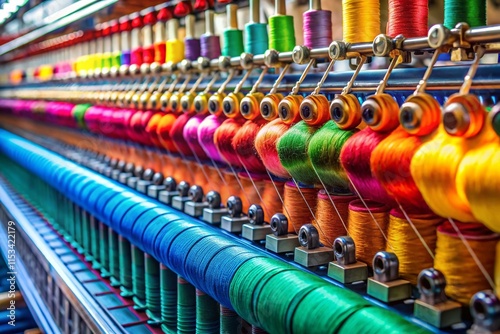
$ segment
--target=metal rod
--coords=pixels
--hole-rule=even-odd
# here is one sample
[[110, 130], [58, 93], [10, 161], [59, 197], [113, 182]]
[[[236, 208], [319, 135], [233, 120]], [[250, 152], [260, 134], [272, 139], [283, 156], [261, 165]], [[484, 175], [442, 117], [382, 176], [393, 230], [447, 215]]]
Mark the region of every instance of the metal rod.
[[260, 0], [250, 0], [249, 4], [250, 10], [250, 23], [259, 23], [260, 21]]
[[275, 15], [286, 15], [286, 5], [285, 0], [276, 0], [275, 3]]
[[309, 9], [312, 10], [321, 10], [321, 0], [310, 0], [309, 3]]
[[237, 11], [238, 7], [238, 6], [234, 4], [230, 4], [226, 6], [227, 12], [227, 27], [230, 29], [238, 29]]
[[213, 10], [209, 10], [205, 11], [205, 26], [206, 32], [205, 30], [205, 35], [214, 35], [215, 30], [214, 21], [214, 16], [215, 14]]

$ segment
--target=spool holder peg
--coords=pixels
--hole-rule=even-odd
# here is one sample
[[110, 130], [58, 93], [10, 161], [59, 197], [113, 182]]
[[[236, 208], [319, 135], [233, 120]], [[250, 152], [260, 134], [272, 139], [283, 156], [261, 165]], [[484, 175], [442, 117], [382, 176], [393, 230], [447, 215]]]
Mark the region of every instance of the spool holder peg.
[[364, 263], [356, 260], [355, 249], [355, 242], [350, 236], [343, 236], [335, 239], [333, 245], [334, 253], [336, 260], [329, 263], [328, 270], [328, 276], [339, 282], [346, 284], [361, 281], [366, 281], [368, 277], [368, 266]]
[[147, 194], [148, 190], [148, 189], [152, 184], [153, 186], [153, 177], [155, 173], [152, 169], [149, 168], [144, 171], [142, 178], [137, 181], [136, 190], [141, 193], [146, 194]]
[[298, 239], [301, 246], [295, 248], [294, 255], [294, 261], [305, 267], [313, 267], [325, 265], [334, 260], [334, 254], [333, 249], [322, 246], [319, 240], [319, 234], [317, 229], [311, 224], [305, 224], [299, 229]]
[[223, 216], [221, 219], [221, 228], [229, 232], [234, 233], [241, 233], [243, 225], [250, 222], [250, 219], [246, 215], [242, 213], [242, 203], [241, 199], [237, 196], [230, 196], [228, 200], [226, 205], [228, 210], [228, 216]]
[[213, 191], [209, 191], [206, 196], [206, 200], [208, 204], [208, 207], [203, 209], [203, 215], [202, 220], [210, 224], [215, 225], [219, 225], [221, 222], [221, 217], [229, 215], [229, 210], [225, 207], [222, 206], [220, 193]]
[[203, 210], [209, 206], [209, 203], [204, 199], [204, 195], [203, 188], [197, 185], [193, 185], [189, 190], [188, 195], [191, 200], [186, 202], [184, 206], [184, 212], [188, 215], [195, 217], [199, 217], [203, 215]]
[[166, 204], [170, 206], [172, 205], [172, 201], [174, 197], [179, 196], [179, 192], [177, 189], [177, 183], [175, 179], [171, 177], [167, 177], [163, 182], [164, 189], [159, 191], [158, 198], [159, 201]]
[[130, 162], [127, 162], [125, 166], [123, 172], [119, 174], [118, 181], [123, 184], [128, 184], [128, 179], [131, 177], [133, 177], [133, 173], [135, 168], [134, 164]]
[[473, 296], [470, 303], [470, 311], [473, 318], [474, 322], [471, 328], [468, 332], [470, 334], [500, 334], [500, 300], [494, 292], [490, 290], [485, 291], [480, 291]]
[[415, 301], [414, 312], [415, 317], [437, 328], [445, 328], [457, 323], [461, 322], [461, 304], [447, 299], [445, 293], [446, 281], [444, 276], [440, 271], [433, 268], [429, 268], [421, 271], [418, 277], [417, 283], [420, 294], [420, 298]]
[[128, 179], [127, 182], [128, 187], [135, 189], [136, 189], [137, 183], [142, 177], [145, 170], [142, 166], [135, 166], [133, 173], [133, 176]]
[[173, 197], [172, 199], [171, 206], [176, 209], [180, 211], [184, 211], [184, 209], [185, 203], [191, 200], [191, 198], [189, 195], [190, 186], [188, 182], [184, 181], [181, 181], [177, 186], [176, 190], [178, 191], [178, 195]]
[[157, 199], [159, 195], [159, 192], [165, 189], [165, 185], [163, 184], [165, 180], [165, 179], [162, 173], [158, 172], [153, 175], [152, 180], [152, 184], [148, 187], [147, 194], [150, 197]]
[[258, 241], [265, 240], [267, 235], [272, 232], [270, 225], [264, 222], [264, 210], [261, 205], [254, 204], [249, 207], [248, 213], [249, 223], [242, 226], [242, 237], [248, 240], [254, 241]]
[[266, 236], [266, 242], [265, 246], [269, 251], [280, 254], [281, 253], [293, 253], [296, 247], [300, 247], [300, 244], [296, 234], [288, 234], [288, 220], [286, 216], [282, 213], [278, 213], [273, 215], [270, 221], [270, 225], [272, 233]]
[[119, 160], [117, 164], [115, 170], [114, 168], [111, 172], [111, 177], [113, 180], [117, 180], [119, 179], [119, 175], [124, 171], [126, 164], [126, 162], [122, 160]]
[[373, 258], [373, 262], [374, 278], [368, 278], [367, 292], [370, 296], [387, 303], [408, 299], [411, 295], [411, 286], [410, 282], [399, 278], [399, 262], [397, 256], [393, 253], [383, 251], [379, 251]]
[[114, 159], [111, 159], [108, 165], [102, 165], [96, 164], [96, 168], [98, 172], [108, 177], [111, 177], [112, 170], [116, 168], [117, 168], [118, 160], [113, 158]]

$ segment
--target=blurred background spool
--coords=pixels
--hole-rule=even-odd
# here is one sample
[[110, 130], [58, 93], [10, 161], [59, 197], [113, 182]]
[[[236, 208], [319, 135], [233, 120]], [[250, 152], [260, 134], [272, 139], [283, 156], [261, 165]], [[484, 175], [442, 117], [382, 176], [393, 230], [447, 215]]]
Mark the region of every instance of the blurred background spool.
[[240, 128], [232, 139], [232, 145], [234, 150], [238, 156], [242, 165], [244, 165], [247, 170], [254, 173], [265, 172], [266, 169], [257, 153], [255, 146], [255, 141], [256, 137], [263, 125], [267, 123], [265, 120], [248, 120]]
[[[390, 213], [387, 231], [387, 244], [386, 251], [395, 253], [399, 260], [399, 272], [402, 278], [408, 280], [416, 286], [418, 274], [424, 269], [433, 267], [434, 263], [434, 259], [424, 246], [414, 229], [401, 211], [393, 208]], [[433, 255], [435, 251], [437, 235], [436, 232], [438, 225], [442, 223], [444, 219], [431, 214], [414, 214], [409, 216], [409, 219], [424, 241]]]
[[[349, 194], [337, 194], [335, 193], [327, 194], [325, 190], [320, 190], [317, 195], [316, 220], [311, 223], [316, 227], [319, 233], [320, 241], [325, 247], [333, 247], [334, 240], [338, 237], [347, 235], [347, 231], [344, 225], [347, 226], [349, 213], [349, 203], [356, 199], [356, 196]], [[332, 200], [335, 205], [335, 208], [332, 204]]]
[[224, 121], [224, 117], [215, 115], [209, 115], [202, 121], [198, 128], [198, 140], [200, 145], [208, 156], [213, 160], [217, 162], [225, 162], [219, 152], [215, 143], [215, 133], [218, 128], [222, 123]]
[[229, 118], [224, 121], [216, 130], [214, 134], [214, 142], [217, 148], [219, 153], [223, 158], [225, 162], [234, 167], [242, 165], [233, 147], [232, 142], [238, 131], [244, 123], [244, 120], [240, 118]]
[[[447, 296], [456, 300], [463, 304], [468, 305], [470, 299], [476, 292], [493, 288], [488, 281], [469, 252], [466, 246], [450, 223], [446, 222], [438, 227], [437, 234], [436, 252], [434, 263], [434, 267], [442, 272], [446, 276], [447, 284], [445, 291]], [[499, 239], [499, 235], [493, 233], [480, 224], [466, 224], [455, 222], [458, 228], [475, 254], [489, 276], [493, 279], [495, 262], [495, 252]]]
[[248, 208], [253, 204], [261, 204], [264, 206], [268, 204], [262, 202], [259, 195], [263, 193], [265, 187], [265, 183], [263, 177], [259, 175], [255, 174], [250, 174], [250, 175], [245, 172], [239, 172], [238, 175], [242, 187], [241, 198], [243, 210], [244, 214], [248, 212]]
[[294, 233], [298, 233], [301, 227], [306, 224], [312, 223], [313, 219], [313, 216], [309, 209], [309, 206], [313, 212], [315, 212], [317, 199], [317, 189], [310, 187], [301, 187], [300, 191], [292, 181], [290, 181], [285, 183], [284, 190], [284, 205], [283, 212], [288, 220], [289, 232], [293, 226]]
[[371, 267], [374, 255], [379, 251], [386, 249], [386, 241], [385, 236], [389, 222], [389, 208], [382, 204], [371, 200], [364, 200], [365, 204], [359, 199], [349, 203], [349, 209], [348, 222], [347, 226], [349, 235], [353, 238], [356, 246], [356, 256], [358, 261], [362, 261]]

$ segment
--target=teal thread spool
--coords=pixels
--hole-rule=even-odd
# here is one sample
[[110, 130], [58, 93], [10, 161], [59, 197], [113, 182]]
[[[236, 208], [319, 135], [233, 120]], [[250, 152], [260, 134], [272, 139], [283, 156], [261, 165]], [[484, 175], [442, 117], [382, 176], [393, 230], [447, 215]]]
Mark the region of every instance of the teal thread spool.
[[109, 257], [110, 277], [110, 281], [112, 286], [116, 287], [120, 285], [119, 279], [120, 271], [119, 243], [119, 238], [118, 234], [109, 227], [108, 229], [109, 245]]
[[135, 309], [140, 310], [146, 310], [146, 301], [145, 278], [145, 267], [144, 252], [137, 247], [131, 245], [132, 263], [133, 290], [134, 295], [133, 300], [135, 304]]
[[177, 282], [177, 289], [178, 294], [177, 307], [177, 332], [181, 334], [184, 333], [194, 333], [196, 330], [196, 298], [195, 287], [181, 277], [179, 275]]
[[223, 40], [222, 55], [229, 57], [238, 57], [244, 52], [243, 41], [243, 32], [238, 29], [237, 12], [238, 6], [234, 4], [230, 4], [226, 6], [227, 11], [227, 15], [228, 27], [224, 30], [223, 35]]
[[131, 298], [133, 295], [132, 288], [133, 290], [132, 275], [132, 264], [131, 245], [129, 241], [122, 236], [119, 236], [119, 248], [120, 270], [121, 296], [125, 298]]
[[167, 267], [160, 263], [160, 283], [161, 305], [161, 316], [162, 324], [161, 329], [166, 333], [177, 333], [177, 275]]
[[221, 305], [220, 308], [220, 332], [227, 334], [236, 334], [240, 333], [241, 323], [241, 319], [237, 313]]
[[267, 25], [260, 22], [260, 0], [250, 0], [250, 22], [245, 25], [245, 52], [255, 55], [262, 54], [266, 52], [269, 43], [268, 38]]
[[146, 313], [152, 321], [158, 323], [161, 318], [161, 308], [160, 277], [160, 265], [158, 261], [154, 258], [148, 254], [144, 253], [145, 274], [145, 278], [146, 308], [147, 308]]
[[269, 49], [273, 49], [282, 52], [292, 51], [295, 46], [296, 41], [295, 40], [294, 25], [293, 16], [286, 15], [286, 6], [284, 0], [275, 0], [275, 8], [276, 10], [275, 15], [269, 18]]
[[455, 27], [458, 22], [467, 22], [471, 27], [482, 26], [486, 25], [486, 0], [445, 0], [444, 5], [444, 24], [447, 28], [451, 29]]
[[94, 216], [90, 215], [90, 237], [92, 245], [91, 244], [92, 255], [94, 259], [93, 263], [92, 265], [94, 269], [99, 270], [100, 270], [101, 266], [100, 264], [100, 260], [99, 235], [99, 226], [97, 221]]
[[109, 277], [109, 251], [108, 253], [109, 247], [108, 241], [109, 239], [108, 232], [108, 228], [104, 223], [100, 222], [99, 223], [99, 241], [100, 257], [101, 271], [101, 275], [104, 277]]
[[219, 304], [210, 296], [206, 294], [200, 290], [196, 289], [196, 333], [219, 333], [220, 329], [219, 308]]

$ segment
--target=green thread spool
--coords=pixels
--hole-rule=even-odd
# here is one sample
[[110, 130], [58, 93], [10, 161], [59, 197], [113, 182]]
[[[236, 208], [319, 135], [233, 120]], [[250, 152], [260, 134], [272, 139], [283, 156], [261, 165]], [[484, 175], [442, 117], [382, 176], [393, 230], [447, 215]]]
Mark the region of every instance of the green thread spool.
[[451, 29], [455, 27], [457, 23], [462, 22], [468, 23], [471, 27], [482, 26], [486, 25], [486, 0], [445, 0], [444, 7], [444, 24], [447, 28]]
[[121, 65], [121, 52], [113, 52], [112, 56], [111, 57], [111, 67], [117, 68], [118, 69]]
[[110, 228], [108, 228], [109, 246], [110, 277], [111, 285], [115, 287], [119, 286], [120, 284], [119, 280], [120, 270], [119, 243], [119, 237], [117, 233]]
[[304, 121], [300, 121], [300, 122], [291, 127], [278, 141], [277, 146], [278, 155], [283, 166], [295, 180], [302, 183], [311, 185], [319, 183], [317, 176], [312, 167], [311, 161], [307, 153], [310, 141], [317, 129], [306, 124]]
[[146, 314], [155, 322], [159, 322], [161, 318], [161, 308], [160, 277], [160, 265], [158, 261], [154, 258], [148, 254], [144, 253], [145, 274], [145, 278], [146, 308], [147, 306]]
[[93, 262], [92, 249], [91, 250], [92, 244], [90, 234], [91, 233], [90, 226], [90, 217], [88, 213], [82, 207], [81, 212], [81, 220], [83, 232], [83, 236], [85, 253], [85, 260], [88, 262]]
[[255, 55], [264, 54], [268, 47], [269, 43], [268, 39], [267, 26], [266, 24], [258, 23], [250, 23], [245, 26], [245, 52]]
[[340, 129], [334, 121], [328, 121], [311, 137], [308, 148], [308, 155], [321, 181], [327, 186], [337, 189], [349, 190], [349, 180], [340, 162], [340, 156], [341, 150], [344, 144], [354, 133], [353, 131], [345, 131]]
[[177, 333], [177, 275], [167, 267], [160, 263], [160, 283], [161, 305], [161, 310], [162, 330], [166, 333]]
[[241, 323], [241, 319], [237, 313], [221, 305], [220, 308], [220, 333], [229, 334], [236, 334], [240, 333]]
[[219, 304], [210, 296], [206, 294], [200, 290], [196, 289], [196, 333], [220, 333]]
[[177, 290], [178, 294], [177, 307], [177, 333], [194, 333], [196, 329], [196, 298], [195, 287], [181, 277], [179, 275], [177, 282]]
[[99, 270], [101, 266], [100, 264], [99, 231], [99, 227], [97, 222], [94, 216], [90, 215], [90, 234], [92, 255], [94, 259], [93, 263], [92, 265], [94, 269]]
[[135, 304], [135, 309], [140, 310], [146, 310], [146, 300], [145, 277], [145, 265], [144, 252], [138, 248], [132, 245], [131, 247], [132, 261], [133, 290], [134, 295], [133, 300]]
[[269, 17], [269, 48], [282, 52], [292, 51], [295, 46], [294, 21], [293, 16], [283, 15], [278, 15]]
[[104, 223], [100, 222], [99, 223], [99, 243], [100, 257], [101, 271], [101, 275], [104, 277], [109, 277], [109, 252], [108, 254], [109, 247], [108, 242], [109, 238], [108, 233], [108, 228]]
[[132, 264], [131, 245], [129, 241], [123, 237], [119, 235], [119, 248], [120, 270], [121, 296], [125, 298], [131, 298], [133, 295], [132, 288], [133, 290], [132, 275]]
[[226, 6], [227, 17], [228, 27], [223, 31], [222, 40], [222, 45], [221, 55], [229, 57], [238, 57], [244, 52], [243, 41], [243, 32], [238, 29], [237, 12], [238, 6], [234, 4], [230, 4]]

